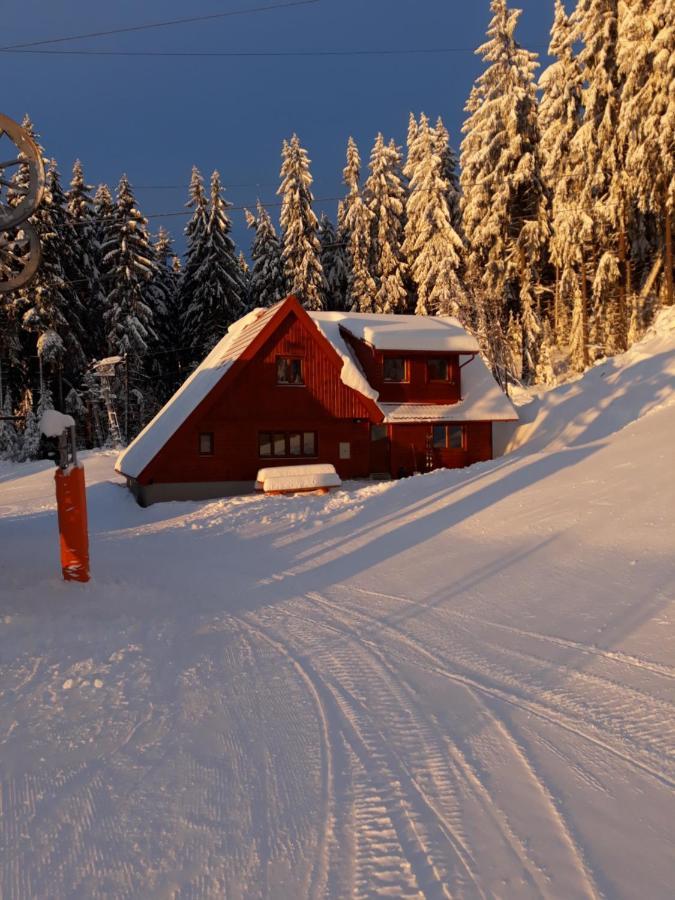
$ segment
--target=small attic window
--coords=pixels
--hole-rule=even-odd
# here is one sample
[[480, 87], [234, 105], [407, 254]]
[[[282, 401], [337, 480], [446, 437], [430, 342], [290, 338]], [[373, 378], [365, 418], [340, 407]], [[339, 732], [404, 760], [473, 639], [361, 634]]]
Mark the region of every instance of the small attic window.
[[212, 432], [200, 433], [199, 438], [199, 454], [203, 456], [208, 456], [213, 455], [214, 449], [214, 436]]
[[304, 385], [304, 381], [302, 367], [302, 359], [298, 357], [282, 356], [277, 357], [277, 384], [284, 385]]
[[383, 378], [385, 382], [390, 382], [399, 383], [407, 381], [407, 371], [406, 360], [401, 357], [385, 357], [383, 361]]

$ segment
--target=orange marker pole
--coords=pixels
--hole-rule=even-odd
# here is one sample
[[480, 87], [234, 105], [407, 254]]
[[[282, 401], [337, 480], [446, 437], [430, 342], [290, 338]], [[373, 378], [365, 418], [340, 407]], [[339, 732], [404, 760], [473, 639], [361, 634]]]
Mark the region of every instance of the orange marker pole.
[[61, 559], [63, 578], [67, 581], [87, 582], [90, 578], [87, 514], [84, 469], [76, 463], [66, 469], [56, 468], [55, 476]]

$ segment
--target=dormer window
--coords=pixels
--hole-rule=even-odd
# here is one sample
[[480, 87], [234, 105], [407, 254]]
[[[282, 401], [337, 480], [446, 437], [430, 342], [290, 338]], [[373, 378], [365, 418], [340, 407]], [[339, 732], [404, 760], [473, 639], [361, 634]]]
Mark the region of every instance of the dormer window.
[[386, 382], [401, 383], [407, 381], [407, 371], [406, 360], [402, 357], [385, 357], [383, 361], [383, 380]]
[[428, 381], [433, 382], [447, 382], [452, 380], [452, 370], [447, 359], [443, 358], [430, 358], [427, 362]]
[[304, 385], [304, 380], [302, 368], [302, 359], [298, 357], [281, 356], [277, 358], [277, 384], [282, 385], [291, 385], [300, 386]]

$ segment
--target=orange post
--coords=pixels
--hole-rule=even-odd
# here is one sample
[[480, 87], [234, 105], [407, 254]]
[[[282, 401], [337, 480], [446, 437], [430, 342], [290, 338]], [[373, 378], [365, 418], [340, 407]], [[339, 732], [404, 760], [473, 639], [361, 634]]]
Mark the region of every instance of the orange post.
[[86, 582], [90, 579], [87, 514], [84, 469], [77, 464], [65, 469], [57, 468], [55, 474], [56, 490], [62, 571], [64, 580]]

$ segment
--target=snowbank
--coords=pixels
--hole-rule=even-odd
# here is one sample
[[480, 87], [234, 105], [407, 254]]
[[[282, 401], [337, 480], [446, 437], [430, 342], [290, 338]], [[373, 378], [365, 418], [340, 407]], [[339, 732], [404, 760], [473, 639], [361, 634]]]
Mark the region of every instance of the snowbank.
[[526, 447], [529, 451], [573, 446], [604, 438], [659, 407], [675, 403], [675, 307], [662, 311], [643, 339], [623, 354], [600, 361], [593, 368], [574, 380], [545, 391], [533, 390], [516, 394], [514, 398], [521, 423], [507, 444], [506, 452]]

